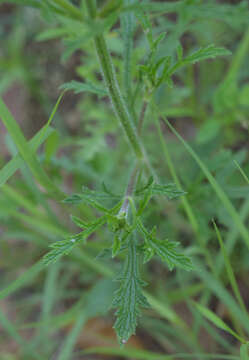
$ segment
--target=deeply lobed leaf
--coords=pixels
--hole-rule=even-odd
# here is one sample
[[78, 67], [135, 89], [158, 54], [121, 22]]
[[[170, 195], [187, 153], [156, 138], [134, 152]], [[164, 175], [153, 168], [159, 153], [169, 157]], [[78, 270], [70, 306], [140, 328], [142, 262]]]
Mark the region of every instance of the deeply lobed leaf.
[[192, 270], [193, 268], [191, 260], [186, 256], [182, 253], [175, 250], [179, 244], [179, 243], [167, 240], [161, 240], [153, 239], [153, 241], [150, 241], [149, 244], [152, 249], [155, 253], [157, 255], [161, 258], [162, 261], [166, 262], [170, 270], [173, 270], [175, 266], [176, 267], [180, 267], [184, 269], [185, 270]]
[[190, 55], [183, 59], [183, 63], [186, 64], [193, 64], [200, 61], [214, 58], [218, 56], [224, 56], [231, 55], [231, 52], [228, 50], [222, 47], [216, 47], [216, 46], [212, 44], [204, 48], [201, 48], [194, 52]]
[[148, 183], [142, 188], [136, 190], [135, 195], [140, 196], [145, 194], [148, 189], [152, 190], [151, 191], [151, 195], [161, 195], [165, 196], [170, 200], [186, 194], [183, 190], [178, 189], [175, 184], [171, 183], [165, 184], [155, 184], [154, 185], [153, 180], [149, 179]]
[[118, 309], [115, 314], [117, 318], [114, 327], [116, 331], [120, 343], [126, 343], [130, 336], [135, 333], [135, 331], [137, 324], [137, 318], [140, 313], [140, 307], [148, 307], [149, 305], [145, 297], [142, 292], [142, 287], [146, 284], [141, 280], [138, 268], [138, 261], [135, 242], [131, 238], [128, 248], [128, 252], [126, 256], [126, 261], [123, 270], [122, 274], [119, 280], [121, 284], [119, 289], [116, 291], [112, 305], [113, 307]]
[[156, 228], [154, 227], [149, 233], [142, 223], [139, 218], [137, 222], [138, 225], [138, 229], [145, 238], [145, 244], [143, 248], [144, 250], [144, 262], [149, 261], [153, 255], [158, 255], [164, 263], [165, 261], [171, 271], [176, 267], [180, 267], [186, 270], [192, 270], [193, 266], [190, 258], [186, 256], [182, 253], [175, 250], [180, 243], [167, 240], [160, 240], [156, 238]]
[[78, 234], [70, 236], [69, 238], [64, 240], [56, 242], [49, 246], [53, 249], [50, 252], [44, 256], [43, 261], [44, 265], [48, 265], [52, 263], [55, 263], [61, 256], [66, 255], [70, 252], [71, 252], [74, 247], [80, 243], [85, 242], [87, 238], [101, 226], [105, 223], [106, 219], [105, 220], [105, 216], [103, 216], [98, 219], [90, 225], [87, 229], [83, 231]]

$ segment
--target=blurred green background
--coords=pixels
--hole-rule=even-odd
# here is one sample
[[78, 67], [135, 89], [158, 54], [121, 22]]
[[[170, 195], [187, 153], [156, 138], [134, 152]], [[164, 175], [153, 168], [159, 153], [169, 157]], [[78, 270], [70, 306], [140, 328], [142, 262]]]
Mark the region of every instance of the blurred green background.
[[[120, 267], [119, 261], [110, 259], [106, 249], [112, 245], [109, 229], [99, 231], [82, 247], [50, 267], [43, 269], [38, 261], [48, 250], [48, 244], [77, 231], [70, 218], [70, 213], [91, 220], [95, 214], [87, 207], [70, 206], [48, 199], [23, 160], [17, 159], [15, 171], [6, 165], [17, 153], [16, 145], [0, 121], [0, 360], [67, 359], [178, 359], [186, 357], [193, 359], [247, 359], [240, 350], [240, 341], [208, 320], [194, 305], [193, 300], [214, 313], [244, 339], [248, 339], [249, 271], [248, 243], [241, 237], [238, 226], [196, 162], [149, 106], [145, 116], [142, 138], [152, 163], [163, 183], [175, 182], [175, 171], [182, 189], [186, 192], [187, 206], [183, 200], [151, 202], [144, 216], [149, 226], [158, 225], [160, 235], [180, 242], [186, 253], [191, 256], [196, 267], [191, 273], [180, 270], [171, 272], [157, 259], [141, 270], [147, 282], [152, 307], [143, 311], [136, 334], [125, 348], [119, 348], [112, 326], [114, 317], [110, 306], [116, 283], [111, 280]], [[155, 98], [160, 111], [191, 146], [213, 176], [235, 208], [237, 215], [248, 229], [249, 200], [248, 163], [249, 92], [249, 1], [192, 0], [183, 2], [177, 10], [165, 14], [158, 1], [147, 1], [159, 5], [157, 10], [148, 12], [153, 28], [153, 37], [165, 31], [166, 35], [158, 48], [157, 57], [175, 55], [178, 44], [182, 44], [184, 54], [189, 54], [198, 48], [214, 44], [231, 50], [232, 55], [202, 62], [182, 69], [173, 76], [173, 85], [164, 83], [156, 90]], [[0, 1], [0, 94], [28, 140], [32, 139], [47, 122], [64, 83], [72, 81], [89, 81], [103, 88], [99, 66], [92, 40], [92, 29], [68, 19], [53, 16], [34, 1]], [[98, 96], [88, 91], [77, 94], [68, 90], [63, 97], [44, 141], [37, 153], [44, 168], [56, 184], [68, 194], [81, 192], [82, 184], [100, 190], [103, 182], [115, 193], [122, 193], [128, 181], [133, 159], [125, 138], [115, 119], [110, 103], [106, 96]], [[132, 86], [139, 91], [132, 109], [138, 114], [142, 105], [145, 84], [140, 82], [138, 69], [148, 54], [148, 44], [140, 23], [136, 21], [131, 59]], [[125, 44], [122, 35], [122, 12], [106, 32], [107, 43], [113, 58], [121, 87], [125, 93], [125, 79], [123, 73]], [[212, 222], [213, 218], [219, 228], [228, 257], [224, 257]], [[240, 295], [236, 295], [227, 269], [233, 269]], [[84, 8], [84, 1], [74, 1], [74, 5]], [[100, 7], [106, 2], [98, 1]]]

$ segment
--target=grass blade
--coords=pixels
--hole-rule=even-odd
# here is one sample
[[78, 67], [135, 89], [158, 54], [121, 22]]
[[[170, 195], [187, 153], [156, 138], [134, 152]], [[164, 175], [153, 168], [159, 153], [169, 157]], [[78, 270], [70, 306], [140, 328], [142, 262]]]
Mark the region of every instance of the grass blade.
[[248, 316], [246, 307], [240, 293], [237, 283], [232, 266], [231, 265], [230, 261], [219, 230], [214, 220], [213, 219], [213, 223], [216, 233], [219, 243], [221, 250], [223, 255], [224, 261], [229, 279], [230, 283], [236, 297], [241, 308], [244, 312], [246, 316]]
[[[20, 155], [21, 154], [18, 154], [12, 158], [0, 171], [0, 186], [4, 185], [8, 180], [19, 168], [20, 167], [23, 160]], [[46, 131], [42, 131], [46, 125], [29, 141], [29, 145], [33, 151], [36, 151], [43, 142], [52, 134], [54, 130], [50, 127], [47, 127]]]
[[34, 359], [38, 360], [42, 360], [43, 358], [39, 355], [37, 354], [36, 350], [32, 350], [31, 347], [32, 344], [28, 343], [28, 345], [19, 334], [15, 327], [14, 327], [13, 323], [10, 322], [0, 310], [0, 322], [3, 328], [8, 334], [11, 337], [21, 346], [23, 353], [29, 354]]
[[58, 357], [58, 360], [70, 360], [72, 357], [72, 353], [78, 337], [84, 325], [87, 320], [87, 316], [86, 311], [82, 310], [74, 326], [65, 340], [64, 344], [60, 353]]
[[242, 338], [235, 332], [221, 319], [213, 312], [207, 308], [198, 303], [194, 303], [194, 304], [201, 314], [205, 317], [216, 326], [221, 329], [231, 334], [232, 335], [241, 342], [243, 343], [246, 341]]
[[234, 162], [241, 174], [247, 183], [249, 184], [249, 179], [245, 172], [244, 171], [240, 166], [238, 162], [235, 160], [234, 161]]
[[223, 190], [217, 182], [206, 166], [199, 157], [190, 146], [173, 127], [166, 118], [162, 118], [164, 122], [170, 129], [180, 141], [181, 141], [185, 148], [193, 158], [199, 166], [203, 172], [210, 183], [212, 187], [223, 204], [228, 213], [230, 214], [234, 222], [238, 228], [242, 237], [249, 249], [249, 233], [242, 221], [233, 205]]
[[240, 353], [240, 360], [248, 360], [249, 358], [248, 350], [249, 348], [249, 343], [247, 343], [242, 345], [241, 344]]
[[143, 350], [139, 350], [128, 346], [125, 348], [101, 347], [95, 347], [84, 350], [83, 354], [94, 354], [114, 356], [118, 356], [124, 358], [129, 358], [145, 360], [162, 360], [185, 359], [191, 359], [195, 358], [200, 359], [212, 359], [219, 360], [217, 359], [230, 360], [239, 360], [239, 357], [231, 355], [224, 354], [197, 354], [193, 353], [189, 354], [183, 353], [178, 353], [171, 355], [165, 355], [152, 352]]
[[208, 289], [210, 289], [214, 295], [218, 297], [221, 301], [227, 308], [231, 314], [244, 328], [248, 333], [249, 331], [249, 326], [248, 317], [245, 317], [245, 315], [233, 297], [226, 288], [222, 285], [220, 281], [211, 274], [203, 267], [201, 263], [197, 263], [196, 266], [199, 270], [196, 274], [205, 284]]
[[15, 280], [6, 288], [0, 291], [0, 300], [5, 298], [21, 288], [28, 283], [36, 276], [37, 276], [40, 271], [43, 270], [44, 266], [41, 261], [35, 264], [30, 268], [26, 271], [19, 277]]
[[[200, 227], [197, 219], [190, 203], [187, 197], [183, 194], [180, 199], [182, 203], [184, 209], [187, 216], [198, 241], [206, 258], [206, 260], [209, 265], [211, 270], [214, 272], [214, 267], [212, 259], [210, 255], [205, 246], [205, 243], [201, 234]], [[178, 176], [173, 162], [167, 145], [163, 136], [160, 126], [159, 119], [157, 119], [156, 124], [157, 129], [161, 146], [168, 166], [171, 175], [175, 183], [180, 190], [182, 187], [180, 180]]]
[[32, 173], [38, 182], [49, 192], [57, 199], [63, 199], [64, 195], [52, 182], [41, 166], [35, 154], [32, 150], [25, 138], [19, 126], [5, 104], [0, 97], [0, 116], [2, 120], [14, 142], [19, 152], [29, 167]]

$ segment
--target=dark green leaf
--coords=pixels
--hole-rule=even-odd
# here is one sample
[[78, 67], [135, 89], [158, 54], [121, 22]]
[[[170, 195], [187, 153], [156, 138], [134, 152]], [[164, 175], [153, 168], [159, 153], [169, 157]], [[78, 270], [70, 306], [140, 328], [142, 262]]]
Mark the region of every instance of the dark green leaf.
[[145, 244], [144, 246], [145, 256], [144, 260], [147, 261], [152, 257], [150, 254], [155, 254], [159, 256], [162, 261], [166, 262], [171, 271], [174, 267], [180, 267], [186, 270], [192, 270], [193, 266], [191, 260], [186, 256], [182, 253], [175, 250], [179, 243], [166, 240], [160, 240], [156, 238], [156, 228], [154, 227], [151, 232], [148, 232], [142, 223], [140, 219], [137, 219], [138, 229], [142, 234], [145, 238]]
[[67, 239], [60, 241], [58, 241], [54, 243], [50, 246], [52, 249], [49, 253], [44, 256], [43, 261], [44, 265], [48, 265], [52, 263], [55, 263], [61, 256], [66, 255], [70, 252], [71, 252], [74, 247], [80, 243], [84, 243], [89, 236], [105, 223], [106, 219], [104, 216], [98, 219], [94, 222], [85, 230], [77, 234], [71, 236]]
[[174, 267], [180, 267], [186, 270], [192, 270], [193, 268], [191, 261], [188, 257], [181, 253], [175, 250], [179, 243], [167, 240], [158, 240], [154, 238], [153, 241], [150, 241], [149, 244], [151, 248], [154, 252], [156, 254], [160, 257], [162, 261], [166, 262], [170, 270], [174, 270]]
[[128, 248], [128, 252], [126, 256], [126, 261], [123, 270], [122, 274], [119, 280], [121, 284], [119, 289], [116, 291], [112, 306], [118, 309], [115, 314], [117, 318], [114, 327], [118, 336], [119, 342], [122, 344], [126, 343], [130, 336], [135, 333], [135, 331], [137, 324], [137, 318], [140, 313], [140, 306], [144, 307], [148, 307], [149, 305], [146, 299], [142, 293], [142, 287], [146, 285], [141, 279], [139, 274], [138, 265], [138, 260], [136, 250], [136, 245], [131, 238]]
[[61, 256], [66, 255], [80, 242], [84, 240], [85, 240], [85, 238], [83, 234], [85, 232], [81, 232], [81, 233], [71, 237], [68, 239], [56, 242], [51, 245], [52, 250], [44, 256], [43, 261], [44, 265], [48, 266], [47, 265], [55, 263]]

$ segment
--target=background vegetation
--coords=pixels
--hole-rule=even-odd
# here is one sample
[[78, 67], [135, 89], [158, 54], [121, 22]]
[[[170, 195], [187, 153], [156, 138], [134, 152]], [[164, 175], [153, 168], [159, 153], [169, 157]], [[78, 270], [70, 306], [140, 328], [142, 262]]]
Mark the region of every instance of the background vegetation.
[[[248, 359], [249, 305], [248, 253], [249, 241], [248, 221], [249, 207], [248, 117], [249, 113], [249, 1], [188, 0], [178, 1], [98, 1], [98, 21], [90, 20], [84, 1], [48, 0], [0, 1], [0, 96], [0, 193], [0, 270], [0, 360], [91, 359]], [[103, 34], [106, 40], [125, 102], [148, 156], [149, 167], [139, 178], [141, 192], [134, 190], [134, 200], [148, 231], [156, 225], [158, 238], [180, 243], [178, 257], [154, 257], [144, 265], [137, 256], [141, 277], [147, 284], [145, 292], [149, 307], [141, 309], [136, 332], [124, 347], [120, 346], [114, 331], [115, 311], [111, 306], [118, 282], [113, 280], [120, 272], [126, 256], [125, 243], [113, 236], [130, 230], [117, 220], [116, 213], [107, 214], [103, 208], [116, 205], [113, 194], [124, 194], [133, 172], [137, 147], [128, 142], [113, 110], [103, 79], [93, 41]], [[133, 329], [122, 332], [116, 325], [119, 341], [127, 340]], [[146, 230], [137, 222], [137, 231], [154, 244]], [[107, 226], [99, 228], [97, 222], [104, 211]], [[76, 236], [80, 228], [87, 228], [84, 238]], [[149, 260], [148, 247], [139, 248]], [[121, 296], [126, 300], [127, 288], [123, 285]], [[45, 258], [51, 244], [56, 244]], [[154, 184], [148, 175], [153, 172]], [[188, 272], [190, 266], [189, 257], [194, 269]]]

